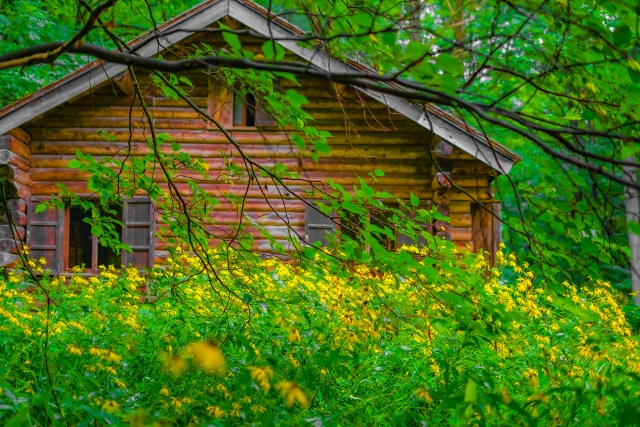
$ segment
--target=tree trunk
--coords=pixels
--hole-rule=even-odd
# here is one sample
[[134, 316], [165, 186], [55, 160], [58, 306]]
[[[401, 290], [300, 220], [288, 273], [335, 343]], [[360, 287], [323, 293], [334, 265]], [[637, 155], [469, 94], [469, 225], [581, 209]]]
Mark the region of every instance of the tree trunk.
[[[628, 233], [629, 243], [631, 254], [630, 266], [632, 287], [632, 292], [636, 292], [635, 302], [640, 305], [640, 236], [634, 234], [629, 228]], [[638, 221], [640, 218], [640, 207], [638, 190], [634, 188], [628, 187], [625, 192], [626, 217], [627, 221]], [[624, 172], [627, 178], [637, 183], [637, 171], [635, 167], [628, 166], [624, 166]], [[635, 161], [634, 156], [630, 156], [626, 161]]]

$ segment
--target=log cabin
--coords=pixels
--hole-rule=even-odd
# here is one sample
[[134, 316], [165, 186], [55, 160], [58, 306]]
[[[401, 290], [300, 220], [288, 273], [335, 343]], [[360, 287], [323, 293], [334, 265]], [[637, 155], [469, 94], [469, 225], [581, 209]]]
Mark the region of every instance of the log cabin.
[[[510, 150], [436, 106], [419, 106], [397, 97], [318, 79], [298, 77], [299, 87], [285, 79], [278, 82], [284, 90], [292, 86], [310, 101], [303, 108], [314, 118], [314, 127], [331, 132], [330, 153], [315, 161], [291, 144], [289, 133], [247, 99], [241, 99], [209, 70], [182, 73], [194, 86], [189, 95], [192, 101], [218, 119], [241, 145], [248, 155], [265, 165], [283, 164], [299, 171], [302, 177], [320, 181], [330, 178], [348, 188], [376, 169], [384, 171], [375, 188], [406, 200], [413, 192], [423, 203], [450, 218], [450, 223], [433, 232], [465, 249], [495, 252], [500, 238], [500, 206], [490, 186], [496, 175], [507, 173], [520, 158]], [[131, 81], [124, 65], [95, 61], [33, 94], [0, 110], [0, 175], [15, 228], [9, 227], [7, 211], [0, 227], [0, 266], [10, 267], [18, 261], [16, 243], [26, 243], [33, 258], [45, 257], [53, 273], [61, 274], [84, 264], [85, 274], [97, 274], [99, 264], [130, 265], [149, 267], [168, 258], [168, 243], [155, 235], [161, 217], [147, 197], [126, 199], [121, 212], [123, 240], [134, 252], [117, 255], [100, 245], [84, 219], [86, 213], [73, 207], [36, 213], [37, 204], [59, 193], [58, 181], [80, 195], [90, 198], [85, 174], [68, 167], [77, 150], [95, 156], [114, 156], [131, 141], [134, 154], [146, 153], [145, 122], [138, 98], [134, 100]], [[142, 56], [175, 59], [187, 54], [195, 42], [224, 49], [225, 43], [220, 33], [192, 32], [194, 28], [217, 27], [221, 21], [231, 28], [249, 28], [255, 33], [241, 36], [243, 49], [259, 52], [266, 39], [271, 33], [285, 50], [287, 60], [305, 62], [318, 69], [338, 72], [371, 71], [364, 63], [332, 59], [322, 49], [302, 47], [293, 39], [305, 32], [248, 0], [208, 0], [159, 27], [166, 35], [158, 39], [147, 33], [129, 43]], [[171, 99], [152, 87], [149, 71], [135, 70], [158, 131], [166, 133], [192, 156], [208, 163], [212, 177], [221, 170], [223, 157], [233, 157], [233, 150], [225, 136], [181, 100]], [[259, 190], [249, 189], [245, 206], [246, 214], [270, 231], [275, 238], [286, 244], [287, 227], [272, 210], [287, 216], [290, 226], [312, 243], [339, 226], [308, 205], [290, 195], [268, 190], [266, 199]], [[230, 203], [221, 203], [217, 224], [229, 234], [238, 219], [238, 209]], [[233, 190], [226, 182], [211, 182], [200, 186], [213, 194]], [[255, 232], [257, 249], [269, 250], [269, 242]], [[178, 180], [176, 185], [188, 196], [188, 183]], [[129, 121], [129, 110], [133, 104], [133, 118]], [[107, 141], [100, 132], [110, 135]]]

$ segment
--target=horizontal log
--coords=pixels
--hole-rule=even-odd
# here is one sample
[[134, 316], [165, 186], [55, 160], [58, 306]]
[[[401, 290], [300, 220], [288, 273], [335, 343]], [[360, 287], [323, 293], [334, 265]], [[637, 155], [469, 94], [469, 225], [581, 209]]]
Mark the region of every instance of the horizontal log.
[[[400, 129], [404, 132], [408, 131], [407, 127], [411, 122], [405, 117], [381, 108], [373, 109], [368, 106], [352, 103], [341, 106], [336, 102], [329, 107], [320, 108], [315, 105], [305, 110], [316, 120], [333, 120], [342, 121], [346, 119], [354, 119], [373, 120], [372, 126], [376, 127], [383, 126]], [[53, 116], [65, 118], [67, 121], [74, 117], [74, 122], [82, 123], [85, 118], [116, 118], [128, 120], [130, 116], [135, 119], [147, 119], [142, 107], [134, 107], [133, 111], [129, 106], [93, 106], [89, 107], [72, 105], [55, 111], [48, 118]], [[205, 119], [200, 114], [190, 107], [185, 108], [175, 107], [150, 107], [149, 111], [152, 117], [157, 120], [176, 119], [193, 121]], [[422, 131], [422, 129], [411, 124], [410, 126], [418, 131]], [[39, 122], [46, 124], [46, 120]]]
[[[10, 210], [16, 212], [26, 213], [27, 201], [20, 199], [8, 199], [6, 203]], [[5, 216], [6, 210], [4, 204], [0, 203], [0, 216]]]
[[15, 267], [19, 259], [19, 256], [14, 254], [4, 253], [0, 253], [0, 267], [7, 268], [11, 268]]
[[[282, 226], [288, 223], [291, 226], [299, 227], [305, 225], [305, 216], [304, 212], [283, 212], [285, 211], [248, 212], [245, 208], [244, 213], [252, 220], [264, 226]], [[234, 225], [239, 224], [239, 217], [237, 208], [236, 210], [218, 211], [211, 216], [211, 220], [217, 225]], [[162, 217], [162, 213], [158, 212], [156, 219], [156, 223], [161, 226], [167, 225]], [[245, 225], [249, 225], [252, 223], [244, 216], [241, 221]]]
[[6, 149], [0, 149], [0, 165], [11, 165], [16, 167], [24, 171], [28, 171], [30, 167], [29, 161], [15, 153]]
[[[331, 146], [354, 145], [372, 145], [372, 140], [378, 145], [422, 146], [430, 163], [430, 159], [424, 139], [424, 132], [383, 133], [375, 132], [362, 132], [355, 135], [335, 134], [327, 140]], [[33, 137], [32, 147], [38, 141], [74, 141], [80, 145], [86, 142], [99, 142], [106, 143], [104, 136], [98, 133], [97, 129], [87, 128], [75, 128], [53, 129], [46, 127], [32, 127], [28, 129]], [[234, 138], [242, 144], [262, 144], [295, 146], [286, 131], [276, 130], [263, 131], [251, 128], [230, 131]], [[199, 131], [167, 129], [163, 131], [174, 141], [180, 143], [229, 143], [227, 138], [222, 132], [215, 130]], [[114, 140], [108, 142], [128, 142], [130, 138], [132, 142], [146, 144], [149, 134], [139, 130], [135, 130], [131, 133], [128, 129], [105, 129]]]
[[5, 149], [11, 151], [16, 154], [28, 160], [31, 155], [31, 151], [29, 147], [24, 143], [15, 137], [11, 135], [4, 135], [0, 137], [0, 149]]
[[[88, 172], [82, 172], [72, 169], [53, 168], [41, 169], [31, 169], [31, 177], [36, 181], [64, 182], [77, 181], [83, 181], [87, 179], [92, 175]], [[331, 178], [335, 182], [343, 186], [347, 186], [359, 185], [360, 183], [357, 175], [353, 173], [340, 171], [329, 174], [322, 172], [306, 172], [301, 174], [302, 178], [308, 180], [315, 182], [326, 182], [327, 178]], [[376, 185], [397, 186], [428, 186], [429, 182], [427, 179], [420, 179], [419, 176], [408, 174], [388, 174], [383, 177], [380, 177]], [[202, 182], [205, 180], [199, 172], [191, 171], [180, 171], [178, 175], [171, 181], [176, 182], [186, 182], [190, 179], [195, 181]], [[221, 178], [222, 171], [208, 171], [207, 174], [206, 182], [213, 183], [223, 183], [226, 179]], [[155, 170], [154, 179], [157, 182], [167, 182], [162, 172]], [[266, 178], [262, 178], [258, 180], [262, 184], [270, 184], [271, 180]], [[233, 180], [238, 185], [246, 185], [246, 179]], [[459, 182], [461, 185], [474, 184], [473, 180]]]
[[[407, 161], [399, 162], [392, 160], [387, 161], [383, 160], [377, 161], [372, 165], [359, 159], [320, 159], [317, 163], [307, 157], [301, 160], [289, 158], [290, 159], [279, 159], [278, 163], [285, 165], [289, 171], [297, 172], [300, 164], [300, 172], [303, 177], [305, 172], [334, 172], [347, 170], [364, 177], [377, 168], [388, 174], [399, 173], [417, 175], [426, 174], [428, 169], [422, 161]], [[67, 168], [70, 161], [77, 157], [73, 155], [60, 155], [38, 154], [31, 157], [30, 162], [32, 171], [36, 169], [61, 168]], [[209, 166], [209, 173], [226, 169], [222, 158], [213, 159], [209, 158], [205, 161]], [[264, 161], [260, 163], [267, 166], [274, 166], [275, 162]], [[113, 160], [124, 161], [125, 156], [115, 156]], [[239, 167], [244, 168], [240, 161], [236, 161]]]
[[[11, 211], [11, 217], [14, 224], [14, 225], [23, 227], [27, 225], [27, 215], [24, 213], [17, 211]], [[2, 218], [2, 222], [5, 224], [9, 224], [10, 222], [9, 223], [8, 215], [5, 213]]]
[[14, 239], [0, 238], [0, 252], [3, 253], [13, 254], [17, 254], [18, 252]]
[[15, 128], [14, 128], [7, 132], [7, 135], [11, 135], [19, 141], [24, 144], [29, 144], [31, 141], [29, 134], [19, 127]]
[[14, 181], [27, 186], [30, 186], [31, 182], [31, 175], [27, 172], [22, 171], [15, 166], [9, 165], [4, 165], [0, 164], [0, 180], [7, 181]]
[[[355, 132], [397, 132], [401, 129], [410, 132], [418, 132], [424, 129], [414, 122], [403, 121], [395, 126], [394, 122], [352, 117], [345, 123], [344, 116], [327, 119], [316, 118], [312, 122], [314, 126], [323, 130], [334, 132], [346, 131]], [[129, 129], [130, 126], [136, 129], [149, 129], [146, 117], [142, 118], [134, 116], [130, 119], [125, 117], [76, 117], [58, 116], [51, 114], [46, 121], [40, 120], [37, 125], [46, 125], [51, 128], [79, 128], [112, 129]], [[154, 118], [154, 128], [163, 131], [168, 129], [199, 130], [203, 131], [207, 130], [206, 122], [202, 119], [197, 118], [189, 119], [165, 118]]]
[[451, 237], [451, 240], [462, 241], [470, 241], [472, 238], [472, 227], [451, 227], [448, 231]]
[[[424, 200], [428, 200], [433, 197], [433, 193], [430, 188], [424, 188], [420, 187], [412, 188], [405, 186], [390, 187], [380, 186], [377, 190], [389, 192], [395, 196], [404, 199], [409, 199], [411, 193]], [[277, 190], [274, 185], [268, 185], [266, 189], [259, 190], [254, 186], [250, 187], [246, 197], [253, 199], [263, 198], [263, 191], [271, 201], [276, 201], [282, 199], [291, 200], [295, 197], [281, 187]], [[208, 194], [218, 197], [222, 197], [229, 192], [235, 196], [242, 197], [245, 195], [245, 188], [240, 185], [234, 185], [222, 184], [218, 185], [208, 184], [204, 184], [199, 187]], [[34, 196], [50, 196], [53, 194], [59, 194], [59, 188], [54, 182], [49, 182], [33, 181], [32, 186]], [[95, 193], [87, 190], [86, 183], [80, 182], [71, 182], [67, 185], [69, 189], [80, 196], [90, 196]], [[470, 201], [469, 197], [463, 193], [452, 193], [450, 199], [452, 201]], [[306, 198], [306, 192], [303, 187], [297, 186], [289, 186], [289, 190]], [[191, 193], [187, 184], [177, 183], [176, 186], [181, 193], [186, 196]], [[477, 197], [478, 189], [472, 188], [467, 190], [472, 197]], [[160, 184], [160, 188], [167, 190], [166, 184]]]
[[467, 213], [462, 214], [458, 213], [450, 215], [450, 219], [452, 227], [471, 227], [472, 224], [471, 215]]
[[[25, 226], [20, 226], [12, 227], [8, 224], [0, 224], [0, 239], [12, 239], [16, 236], [18, 240], [24, 240], [25, 236]], [[17, 233], [17, 237], [15, 234], [13, 233]]]
[[[87, 96], [70, 101], [68, 105], [73, 106], [86, 106], [93, 107], [116, 106], [121, 106], [129, 109], [134, 99], [130, 97], [121, 96], [117, 97], [112, 94], [91, 97]], [[170, 107], [189, 108], [189, 104], [185, 101], [181, 100], [173, 100], [169, 98], [150, 96], [145, 96], [145, 103], [150, 106], [155, 107]], [[204, 97], [190, 97], [190, 99], [196, 106], [206, 109], [208, 100]], [[137, 99], [134, 108], [141, 108]], [[38, 120], [41, 122], [46, 122], [46, 116]], [[64, 109], [69, 107], [61, 107], [56, 111], [64, 111]]]
[[[32, 188], [15, 182], [4, 182], [4, 188], [5, 194], [8, 199], [12, 198], [16, 198], [26, 200], [32, 195]], [[50, 193], [54, 195], [54, 192]]]
[[[383, 160], [414, 160], [425, 157], [425, 150], [421, 147], [410, 146], [406, 147], [386, 147], [378, 145], [363, 145], [353, 149], [333, 149], [329, 155], [320, 156], [324, 159], [360, 159], [364, 157], [372, 161]], [[85, 142], [81, 144], [74, 141], [38, 141], [33, 141], [31, 148], [33, 154], [70, 155], [75, 154], [78, 147], [84, 154], [99, 155], [111, 155], [118, 154], [128, 149], [128, 144], [116, 142], [107, 143], [97, 142]], [[248, 145], [243, 145], [243, 150], [248, 157], [255, 159], [265, 159], [298, 158], [300, 154], [298, 150], [290, 146]], [[227, 157], [238, 157], [237, 151], [229, 144], [186, 144], [181, 144], [182, 151], [188, 152], [192, 157], [203, 158], [221, 158], [225, 152]], [[132, 144], [132, 155], [144, 155], [150, 152], [147, 144]], [[166, 153], [173, 152], [169, 144], [164, 144], [159, 148]]]

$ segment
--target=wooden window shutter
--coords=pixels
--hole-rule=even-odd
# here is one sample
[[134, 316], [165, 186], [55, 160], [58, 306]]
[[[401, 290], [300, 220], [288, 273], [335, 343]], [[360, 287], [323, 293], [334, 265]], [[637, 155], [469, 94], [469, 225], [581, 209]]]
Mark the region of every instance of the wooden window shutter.
[[49, 268], [53, 274], [60, 274], [62, 271], [62, 249], [63, 233], [64, 213], [64, 209], [48, 209], [42, 212], [36, 213], [36, 208], [39, 203], [37, 200], [31, 200], [28, 205], [27, 226], [27, 246], [29, 249], [29, 258], [34, 259], [39, 259], [43, 257], [48, 261], [45, 268]]
[[[398, 232], [396, 236], [397, 240], [397, 247], [399, 248], [405, 245], [409, 246], [417, 244], [419, 248], [423, 246], [421, 245], [426, 245], [427, 241], [421, 234], [420, 231], [416, 231], [418, 234], [417, 238], [417, 242], [413, 239], [408, 236]], [[424, 231], [426, 231], [430, 234], [434, 234], [433, 224], [423, 224], [422, 226]], [[415, 221], [415, 214], [408, 210], [402, 210], [406, 214], [408, 219]], [[423, 205], [419, 206], [419, 208], [429, 210], [431, 209], [432, 204], [430, 201]]]
[[[214, 77], [210, 75], [209, 79], [208, 96], [208, 114], [220, 123], [224, 127], [232, 126], [233, 118], [233, 93], [226, 87], [222, 84]], [[212, 123], [208, 123], [208, 129], [217, 129], [216, 125]]]
[[306, 205], [305, 218], [305, 237], [308, 243], [312, 244], [319, 241], [325, 246], [328, 242], [326, 238], [327, 233], [332, 233], [335, 229], [334, 216], [328, 217], [313, 206]]
[[139, 198], [125, 199], [123, 214], [123, 243], [129, 245], [133, 252], [123, 251], [123, 265], [126, 266], [132, 265], [136, 267], [146, 267], [151, 268], [154, 262], [155, 248], [155, 209], [152, 202], [147, 198]]
[[276, 126], [278, 122], [272, 117], [268, 114], [263, 102], [258, 101], [256, 106], [255, 119], [255, 124], [257, 127]]

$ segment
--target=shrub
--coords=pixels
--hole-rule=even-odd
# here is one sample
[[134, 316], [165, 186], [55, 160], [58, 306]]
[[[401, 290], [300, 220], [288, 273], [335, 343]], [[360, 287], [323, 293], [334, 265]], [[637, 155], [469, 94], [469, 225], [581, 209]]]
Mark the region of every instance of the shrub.
[[176, 250], [167, 265], [144, 276], [135, 269], [103, 268], [100, 277], [50, 277], [45, 271], [38, 284], [23, 274], [10, 272], [0, 284], [0, 388], [0, 422], [22, 425], [67, 425], [367, 425], [632, 425], [640, 420], [640, 355], [637, 337], [632, 335], [611, 285], [599, 281], [580, 288], [566, 282], [561, 289], [550, 289], [525, 266], [516, 264], [515, 256], [499, 253], [496, 267], [490, 268], [482, 255], [464, 256], [444, 249], [438, 253], [413, 253], [416, 269], [392, 273], [379, 268], [338, 264], [329, 256], [297, 261], [261, 260], [233, 252], [211, 252], [215, 276], [204, 275], [199, 257]]

